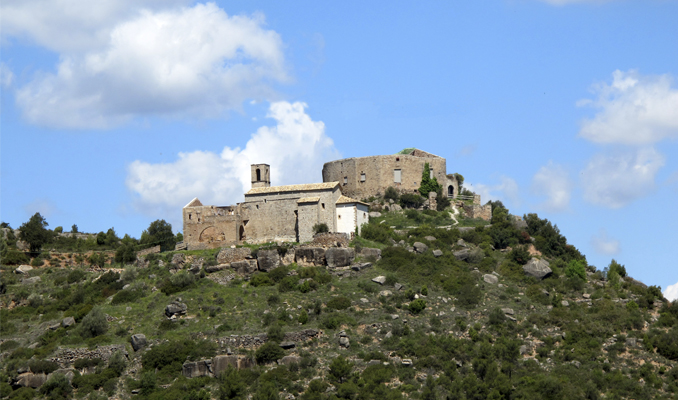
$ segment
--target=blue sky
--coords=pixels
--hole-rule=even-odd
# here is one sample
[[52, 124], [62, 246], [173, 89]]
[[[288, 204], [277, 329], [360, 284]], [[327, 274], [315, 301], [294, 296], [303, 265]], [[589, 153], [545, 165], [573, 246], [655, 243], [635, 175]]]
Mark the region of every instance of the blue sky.
[[39, 210], [53, 227], [77, 224], [81, 231], [96, 232], [110, 228], [138, 237], [153, 219], [163, 218], [181, 230], [180, 208], [196, 195], [205, 203], [234, 204], [249, 186], [249, 163], [270, 163], [273, 185], [321, 181], [321, 164], [337, 158], [393, 153], [414, 146], [447, 158], [448, 172], [460, 172], [484, 200], [501, 199], [515, 215], [533, 212], [549, 219], [601, 270], [615, 257], [636, 279], [662, 287], [668, 297], [678, 297], [678, 211], [678, 1], [666, 0], [512, 0], [449, 2], [305, 2], [241, 1], [202, 3], [185, 0], [105, 0], [95, 3], [73, 0], [4, 1], [1, 6], [1, 218], [16, 228]]

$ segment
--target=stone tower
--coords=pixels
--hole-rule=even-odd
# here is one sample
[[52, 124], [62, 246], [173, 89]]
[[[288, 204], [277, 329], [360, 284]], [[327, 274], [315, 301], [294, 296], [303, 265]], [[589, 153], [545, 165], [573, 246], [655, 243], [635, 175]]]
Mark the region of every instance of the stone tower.
[[267, 164], [251, 164], [251, 176], [252, 188], [270, 187], [270, 166]]

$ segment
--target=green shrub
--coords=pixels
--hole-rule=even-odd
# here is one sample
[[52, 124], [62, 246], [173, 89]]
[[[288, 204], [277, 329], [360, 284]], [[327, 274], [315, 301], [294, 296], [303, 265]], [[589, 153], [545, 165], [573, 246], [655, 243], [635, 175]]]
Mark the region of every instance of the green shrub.
[[298, 322], [304, 325], [308, 322], [308, 315], [305, 309], [302, 309], [302, 310], [298, 318]]
[[410, 193], [405, 193], [400, 196], [400, 203], [403, 208], [412, 208], [416, 209], [422, 206], [425, 201], [425, 198], [418, 194]]
[[520, 265], [525, 265], [529, 261], [531, 257], [529, 253], [524, 246], [517, 246], [510, 251], [507, 258], [515, 262]]
[[266, 273], [255, 273], [250, 279], [250, 285], [251, 285], [255, 287], [264, 286], [272, 286], [275, 284], [269, 277]]
[[65, 375], [61, 374], [53, 374], [40, 388], [40, 393], [46, 395], [50, 400], [61, 399], [67, 399], [72, 391], [71, 385]]
[[329, 232], [329, 229], [326, 223], [317, 223], [313, 226], [313, 230], [314, 234], [325, 233]]
[[369, 223], [362, 226], [361, 233], [362, 238], [376, 242], [387, 244], [389, 240], [394, 237], [394, 233], [392, 229], [384, 224]]
[[126, 290], [122, 290], [116, 293], [110, 303], [114, 305], [126, 303], [133, 302], [142, 297], [143, 297], [143, 292], [140, 290], [132, 290], [128, 289]]
[[271, 342], [267, 342], [256, 350], [255, 355], [256, 361], [260, 364], [265, 364], [269, 363], [274, 362], [283, 357], [285, 354], [284, 350], [276, 343]]
[[49, 374], [59, 368], [57, 364], [51, 361], [45, 360], [30, 360], [28, 365], [32, 372], [36, 374], [44, 373], [45, 374]]
[[103, 365], [103, 360], [99, 358], [90, 359], [86, 358], [83, 358], [76, 360], [73, 365], [73, 367], [77, 370], [78, 370], [95, 367]]
[[324, 315], [321, 321], [321, 326], [327, 329], [337, 329], [343, 324], [355, 326], [358, 323], [352, 317], [344, 313], [335, 313], [329, 313]]
[[492, 325], [499, 325], [506, 321], [506, 317], [503, 311], [499, 308], [495, 308], [490, 312], [489, 317], [489, 324]]
[[565, 269], [565, 275], [571, 278], [578, 278], [582, 280], [582, 281], [586, 281], [587, 276], [586, 271], [586, 263], [582, 260], [571, 260]]
[[43, 265], [44, 265], [44, 260], [40, 257], [36, 257], [32, 259], [30, 265], [34, 267], [39, 267]]
[[284, 279], [287, 275], [289, 271], [289, 268], [285, 266], [280, 266], [280, 267], [273, 269], [272, 270], [268, 272], [268, 277], [277, 283]]
[[22, 252], [17, 250], [11, 249], [7, 249], [5, 253], [2, 256], [2, 265], [15, 265], [28, 264], [29, 260], [27, 256]]
[[333, 359], [329, 366], [328, 372], [331, 380], [335, 382], [343, 383], [350, 375], [353, 368], [353, 364], [347, 360], [342, 356], [340, 356]]
[[411, 302], [410, 303], [408, 307], [409, 311], [414, 314], [418, 314], [425, 310], [426, 306], [426, 301], [422, 299], [416, 299]]
[[330, 299], [327, 303], [327, 307], [333, 309], [339, 310], [343, 310], [349, 308], [351, 305], [351, 300], [348, 298], [344, 296], [338, 296]]
[[390, 186], [385, 190], [384, 197], [385, 200], [395, 200], [393, 201], [397, 203], [399, 195], [398, 192], [395, 188]]
[[181, 372], [181, 366], [187, 359], [196, 360], [213, 357], [216, 352], [216, 345], [213, 341], [205, 340], [196, 340], [187, 339], [180, 341], [172, 341], [156, 345], [145, 352], [142, 356], [142, 363], [144, 370], [150, 370], [161, 369], [169, 367], [171, 371]]
[[283, 340], [285, 335], [280, 325], [278, 324], [274, 324], [269, 328], [267, 332], [267, 336], [269, 341], [279, 343]]
[[95, 337], [104, 334], [108, 330], [108, 325], [106, 317], [100, 308], [94, 308], [84, 317], [80, 324], [80, 333], [82, 337], [86, 338]]

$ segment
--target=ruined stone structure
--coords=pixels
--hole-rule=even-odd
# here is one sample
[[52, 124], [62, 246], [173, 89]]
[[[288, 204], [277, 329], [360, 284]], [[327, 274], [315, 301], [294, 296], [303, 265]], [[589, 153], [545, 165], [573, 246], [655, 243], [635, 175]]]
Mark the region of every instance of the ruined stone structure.
[[340, 182], [343, 195], [361, 199], [366, 199], [373, 196], [382, 196], [388, 187], [393, 187], [402, 193], [412, 193], [417, 192], [421, 184], [422, 173], [427, 162], [429, 165], [431, 178], [435, 177], [444, 189], [444, 193], [450, 198], [454, 198], [458, 193], [459, 189], [456, 177], [452, 174], [448, 175], [446, 171], [446, 159], [420, 150], [415, 149], [405, 154], [401, 154], [350, 158], [329, 162], [324, 164], [322, 173], [324, 182]]
[[281, 242], [307, 242], [313, 240], [313, 229], [316, 224], [326, 224], [330, 232], [349, 233], [360, 232], [360, 226], [368, 221], [368, 205], [364, 203], [342, 195], [340, 184], [336, 182], [280, 186], [270, 186], [270, 167], [266, 164], [256, 164], [251, 166], [252, 180], [252, 188], [244, 195], [245, 201], [234, 206], [204, 206], [197, 197], [183, 208], [184, 242], [188, 250], [214, 248], [233, 245], [245, 242], [252, 243]]

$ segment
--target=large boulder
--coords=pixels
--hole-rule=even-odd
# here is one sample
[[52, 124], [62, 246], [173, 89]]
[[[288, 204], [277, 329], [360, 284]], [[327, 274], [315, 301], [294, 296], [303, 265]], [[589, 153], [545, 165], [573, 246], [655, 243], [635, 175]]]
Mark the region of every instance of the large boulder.
[[295, 260], [299, 265], [304, 266], [321, 266], [325, 264], [325, 249], [318, 247], [299, 247], [295, 249]]
[[174, 316], [183, 315], [185, 315], [187, 311], [187, 305], [178, 301], [174, 301], [172, 302], [166, 306], [165, 311], [165, 315], [170, 318]]
[[549, 264], [546, 260], [534, 258], [532, 258], [527, 264], [522, 267], [524, 271], [527, 275], [532, 276], [538, 279], [543, 279], [552, 274], [552, 270], [549, 268]]
[[415, 242], [413, 245], [414, 249], [417, 253], [424, 253], [427, 249], [428, 251], [428, 246], [427, 246], [423, 243], [419, 242]]
[[209, 265], [204, 267], [205, 272], [208, 273], [212, 273], [217, 272], [223, 270], [229, 269], [231, 266], [230, 264], [219, 264], [217, 265]]
[[271, 249], [267, 250], [259, 250], [257, 253], [258, 267], [260, 271], [267, 272], [280, 266], [281, 262], [279, 254], [277, 249]]
[[34, 374], [31, 372], [26, 372], [17, 376], [13, 382], [13, 386], [17, 386], [34, 388], [38, 388], [43, 385], [46, 381], [48, 376], [43, 373], [39, 374]]
[[282, 257], [281, 261], [283, 265], [287, 265], [291, 264], [295, 262], [295, 249], [293, 248], [288, 248], [285, 253]]
[[453, 253], [454, 257], [461, 261], [464, 261], [468, 259], [470, 254], [470, 250], [468, 249], [463, 249]]
[[70, 316], [72, 317], [67, 317], [62, 320], [61, 325], [62, 327], [66, 328], [75, 324], [75, 320], [74, 317]]
[[330, 248], [325, 251], [325, 257], [327, 264], [330, 268], [343, 267], [351, 265], [351, 264], [355, 258], [355, 250], [352, 248], [336, 248]]
[[373, 248], [362, 248], [360, 252], [360, 256], [364, 258], [369, 258], [374, 257], [374, 261], [377, 261], [381, 259], [381, 249]]
[[218, 355], [213, 358], [211, 368], [212, 366], [212, 371], [215, 376], [219, 376], [222, 373], [227, 370], [229, 366], [233, 368], [238, 368], [238, 356], [234, 355]]
[[200, 360], [202, 361], [190, 362], [185, 362], [182, 366], [182, 375], [188, 378], [192, 378], [204, 376], [212, 376], [212, 360]]
[[381, 285], [383, 285], [386, 281], [386, 277], [384, 276], [378, 276], [374, 278], [373, 277], [372, 281]]
[[251, 274], [257, 271], [258, 267], [258, 263], [257, 260], [243, 260], [241, 261], [237, 261], [230, 264], [233, 269], [240, 274], [247, 275]]
[[369, 217], [372, 218], [378, 218], [382, 216], [382, 214], [381, 213], [376, 211], [371, 211], [373, 212], [369, 212]]
[[147, 340], [144, 334], [135, 334], [133, 335], [132, 335], [130, 340], [133, 348], [135, 352], [144, 347], [147, 345]]
[[184, 254], [180, 253], [178, 253], [173, 255], [171, 262], [171, 264], [175, 265], [178, 268], [182, 268], [185, 263], [185, 258]]
[[298, 364], [301, 362], [301, 358], [297, 356], [287, 355], [289, 356], [284, 356], [282, 359], [278, 360], [278, 364], [281, 365], [289, 366], [292, 364]]
[[242, 247], [240, 248], [225, 248], [221, 249], [217, 256], [217, 263], [222, 264], [231, 263], [237, 261], [241, 261], [246, 259], [251, 258], [251, 249], [246, 247]]
[[23, 283], [21, 284], [28, 285], [35, 284], [41, 281], [41, 277], [40, 276], [36, 276], [34, 277], [26, 278], [21, 281]]
[[484, 282], [491, 284], [496, 284], [498, 283], [498, 279], [497, 276], [490, 274], [484, 274], [483, 277]]
[[20, 265], [20, 266], [16, 268], [14, 272], [18, 274], [26, 274], [30, 271], [33, 270], [33, 267], [29, 265]]

